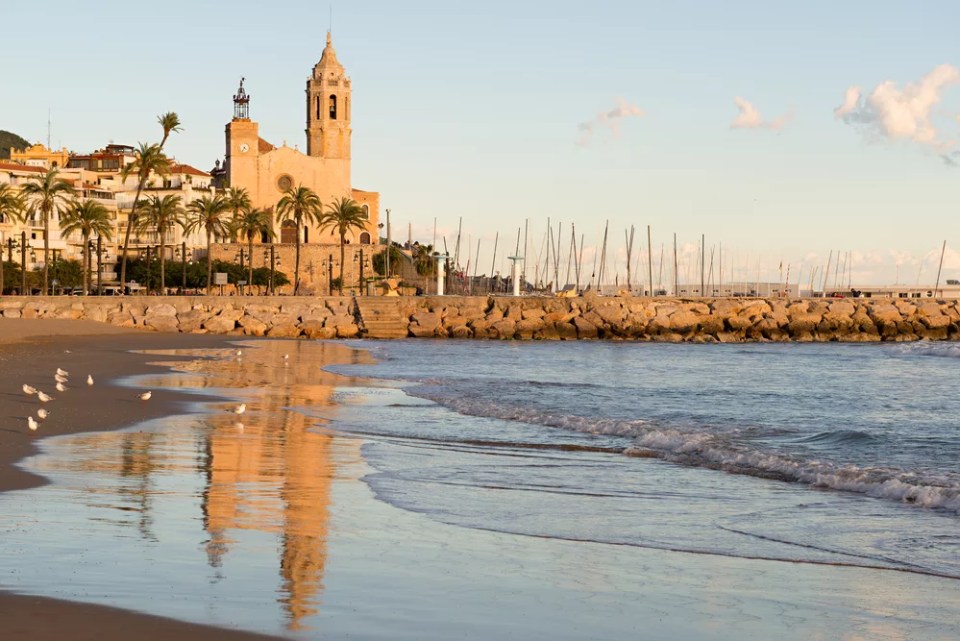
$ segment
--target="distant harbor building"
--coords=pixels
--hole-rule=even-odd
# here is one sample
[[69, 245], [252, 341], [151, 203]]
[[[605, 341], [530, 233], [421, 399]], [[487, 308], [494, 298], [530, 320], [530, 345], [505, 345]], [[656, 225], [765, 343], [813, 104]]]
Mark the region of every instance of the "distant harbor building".
[[39, 167], [44, 169], [59, 168], [63, 168], [67, 166], [70, 156], [70, 152], [65, 148], [58, 150], [51, 150], [41, 143], [37, 143], [25, 149], [11, 149], [10, 160], [15, 163], [35, 167]]

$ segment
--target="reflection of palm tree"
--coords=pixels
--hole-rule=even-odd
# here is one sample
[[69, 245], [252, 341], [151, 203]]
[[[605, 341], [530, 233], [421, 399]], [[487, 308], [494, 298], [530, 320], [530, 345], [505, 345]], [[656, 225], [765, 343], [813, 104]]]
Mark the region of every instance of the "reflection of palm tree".
[[152, 450], [152, 446], [155, 439], [155, 433], [151, 432], [124, 433], [121, 442], [121, 459], [120, 474], [121, 478], [132, 478], [138, 481], [134, 487], [122, 483], [118, 492], [121, 496], [130, 496], [138, 505], [137, 510], [139, 514], [138, 528], [142, 536], [146, 539], [156, 541], [156, 537], [152, 532], [152, 474], [160, 468], [154, 461]]

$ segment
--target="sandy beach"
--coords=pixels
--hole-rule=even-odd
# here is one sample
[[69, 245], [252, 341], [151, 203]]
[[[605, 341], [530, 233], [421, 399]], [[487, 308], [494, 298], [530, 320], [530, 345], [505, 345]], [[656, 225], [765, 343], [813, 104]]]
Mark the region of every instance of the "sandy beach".
[[[147, 419], [177, 413], [187, 396], [166, 390], [156, 392], [148, 404], [139, 401], [132, 390], [110, 383], [121, 376], [159, 371], [159, 367], [146, 364], [163, 359], [136, 353], [132, 350], [223, 347], [226, 338], [141, 332], [121, 329], [93, 322], [57, 320], [46, 321], [3, 319], [0, 323], [0, 425], [0, 492], [39, 486], [45, 480], [14, 467], [18, 461], [35, 453], [37, 439], [77, 431], [75, 425], [96, 425], [98, 430], [119, 429]], [[109, 641], [130, 639], [158, 640], [170, 638], [239, 641], [276, 638], [269, 636], [214, 628], [116, 609], [5, 592], [0, 581], [0, 616], [3, 637], [20, 641], [39, 641], [64, 639]], [[26, 416], [35, 413], [39, 402], [19, 391], [24, 382], [46, 391], [57, 399], [47, 405], [51, 414], [36, 433], [27, 429]], [[53, 377], [58, 367], [71, 373], [72, 393], [57, 394]], [[85, 381], [88, 374], [93, 376], [96, 385], [88, 388]]]

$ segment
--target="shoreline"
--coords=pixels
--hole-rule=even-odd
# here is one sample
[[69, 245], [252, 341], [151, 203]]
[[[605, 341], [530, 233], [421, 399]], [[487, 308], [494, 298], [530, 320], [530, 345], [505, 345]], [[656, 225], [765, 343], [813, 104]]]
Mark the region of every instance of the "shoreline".
[[[226, 347], [240, 337], [147, 333], [140, 330], [118, 328], [92, 321], [3, 319], [0, 323], [0, 398], [4, 399], [0, 421], [0, 493], [43, 486], [49, 481], [19, 468], [16, 463], [38, 452], [37, 440], [51, 436], [123, 429], [145, 420], [184, 412], [184, 405], [204, 398], [170, 389], [157, 390], [148, 404], [136, 399], [136, 390], [117, 384], [120, 379], [143, 374], [163, 373], [163, 362], [183, 359], [142, 353], [146, 350]], [[175, 638], [220, 641], [268, 641], [283, 638], [237, 630], [200, 625], [129, 610], [18, 593], [0, 584], [0, 616], [6, 634], [21, 641], [50, 641], [69, 638], [105, 641], [124, 641], [132, 636], [149, 641]], [[28, 429], [25, 418], [40, 406], [36, 398], [21, 393], [23, 382], [43, 390], [56, 398], [47, 407], [51, 414], [35, 433]], [[54, 390], [53, 374], [59, 366], [71, 373], [72, 388], [61, 395]], [[87, 374], [94, 376], [95, 385], [89, 388], [85, 381]]]

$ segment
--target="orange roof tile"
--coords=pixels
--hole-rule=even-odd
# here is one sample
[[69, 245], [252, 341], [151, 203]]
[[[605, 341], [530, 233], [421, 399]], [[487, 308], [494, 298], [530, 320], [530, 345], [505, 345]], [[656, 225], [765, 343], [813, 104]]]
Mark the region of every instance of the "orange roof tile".
[[45, 169], [41, 167], [23, 165], [16, 163], [0, 161], [0, 170], [25, 171], [41, 173], [46, 173]]
[[170, 166], [170, 173], [177, 174], [184, 174], [207, 177], [210, 177], [210, 173], [204, 172], [189, 165], [183, 164], [174, 164]]

